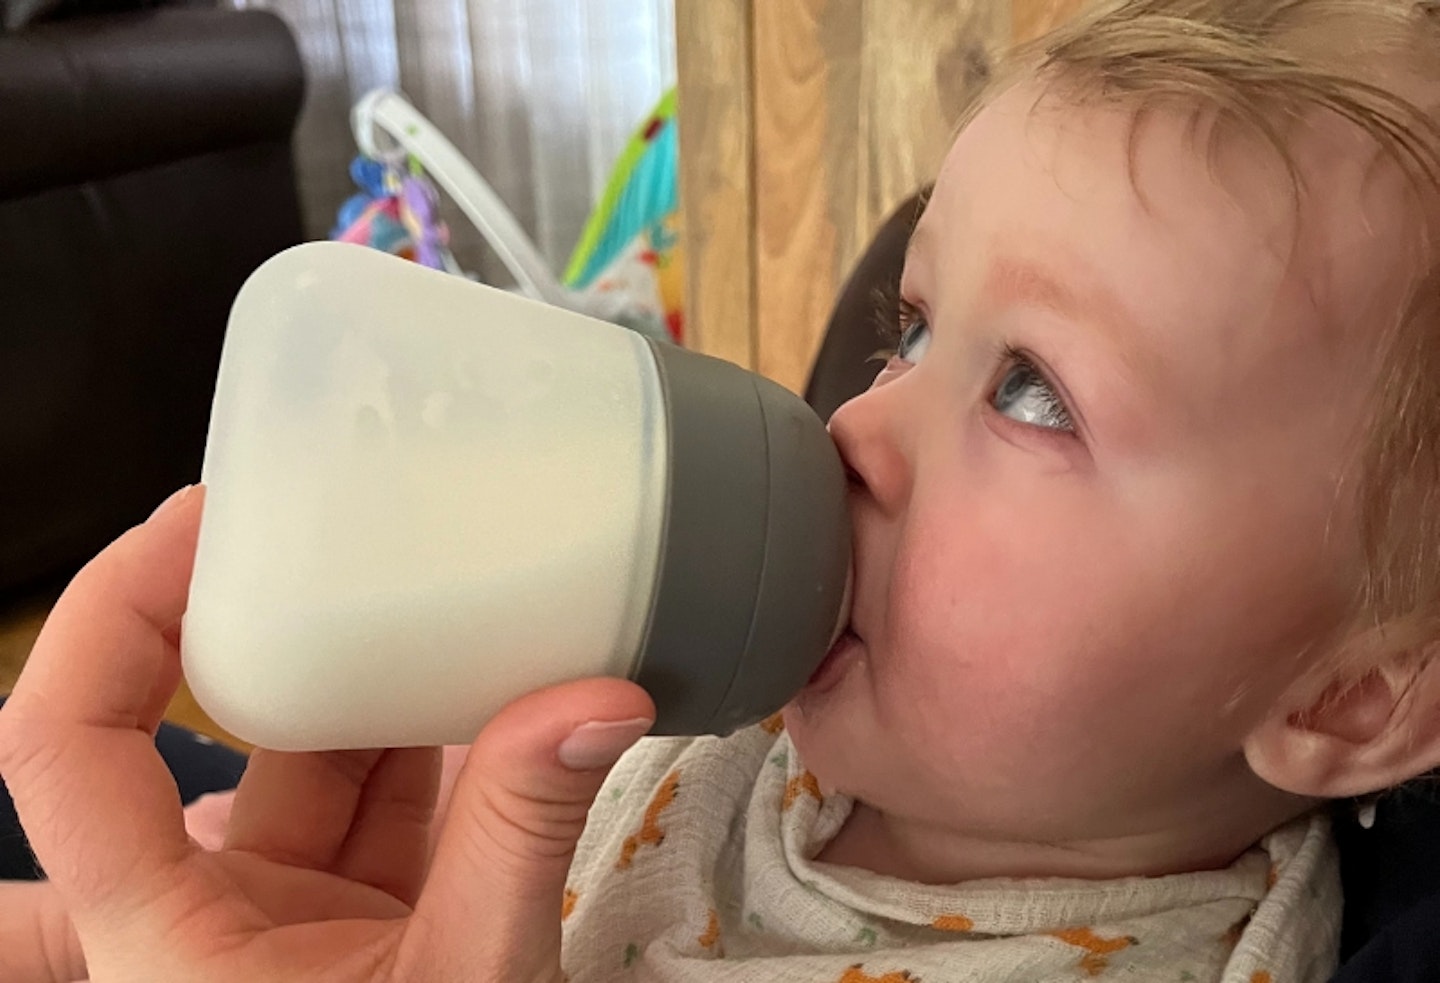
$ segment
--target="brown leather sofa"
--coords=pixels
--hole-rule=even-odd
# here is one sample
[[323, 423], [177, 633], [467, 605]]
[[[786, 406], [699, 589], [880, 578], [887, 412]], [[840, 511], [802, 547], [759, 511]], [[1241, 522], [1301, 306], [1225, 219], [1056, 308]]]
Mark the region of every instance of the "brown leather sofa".
[[0, 33], [0, 603], [68, 574], [119, 532], [141, 519], [172, 489], [197, 479], [227, 309], [247, 274], [272, 254], [302, 239], [290, 140], [303, 98], [304, 76], [295, 43], [284, 25], [269, 13], [223, 9], [209, 4], [63, 0], [50, 19]]

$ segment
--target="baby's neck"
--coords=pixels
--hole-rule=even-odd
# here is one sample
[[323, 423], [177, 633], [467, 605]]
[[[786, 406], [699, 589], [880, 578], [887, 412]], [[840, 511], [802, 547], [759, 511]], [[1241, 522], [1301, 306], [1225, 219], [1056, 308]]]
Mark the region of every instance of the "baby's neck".
[[1114, 879], [1132, 876], [1153, 876], [1225, 868], [1254, 843], [1254, 838], [1212, 829], [1169, 830], [1100, 841], [1069, 843], [1028, 843], [969, 837], [952, 830], [894, 817], [858, 802], [840, 832], [818, 853], [817, 861], [864, 869], [882, 875], [926, 884], [949, 884], [988, 878], [1040, 878]]

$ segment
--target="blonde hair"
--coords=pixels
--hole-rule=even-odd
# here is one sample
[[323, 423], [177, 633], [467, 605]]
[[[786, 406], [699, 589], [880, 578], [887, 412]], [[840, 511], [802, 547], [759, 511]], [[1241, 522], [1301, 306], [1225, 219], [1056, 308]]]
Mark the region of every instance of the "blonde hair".
[[1418, 648], [1440, 640], [1440, 259], [1432, 247], [1440, 198], [1440, 0], [1109, 0], [1012, 53], [968, 115], [1021, 78], [1061, 85], [1065, 98], [1131, 101], [1138, 116], [1153, 105], [1183, 105], [1215, 115], [1211, 136], [1242, 130], [1272, 148], [1289, 170], [1297, 198], [1301, 195], [1300, 173], [1290, 152], [1293, 125], [1325, 113], [1341, 118], [1370, 136], [1380, 154], [1402, 168], [1430, 220], [1417, 223], [1416, 241], [1396, 246], [1420, 250], [1426, 269], [1392, 322], [1375, 327], [1386, 354], [1354, 464], [1353, 495], [1365, 565], [1349, 620], [1381, 627], [1385, 649]]

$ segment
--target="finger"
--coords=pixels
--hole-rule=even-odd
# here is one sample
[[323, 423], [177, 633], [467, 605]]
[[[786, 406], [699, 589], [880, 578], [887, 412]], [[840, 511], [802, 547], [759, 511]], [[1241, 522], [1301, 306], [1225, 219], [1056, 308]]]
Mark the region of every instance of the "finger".
[[199, 489], [188, 489], [169, 500], [149, 521], [124, 535], [87, 565], [67, 589], [45, 625], [11, 697], [0, 712], [0, 766], [36, 854], [75, 917], [104, 906], [132, 906], [155, 892], [156, 881], [194, 849], [186, 835], [176, 785], [154, 746], [151, 732], [178, 676], [177, 629], [186, 601], [203, 499]]
[[613, 678], [566, 684], [529, 695], [509, 705], [490, 722], [475, 741], [458, 777], [428, 880], [416, 909], [415, 930], [407, 933], [400, 957], [408, 978], [486, 978], [500, 965], [515, 979], [542, 979], [558, 972], [561, 900], [568, 868], [587, 813], [611, 765], [654, 721], [654, 704], [639, 686]]
[[78, 724], [154, 730], [178, 683], [180, 668], [177, 656], [180, 625], [187, 597], [204, 494], [200, 485], [182, 489], [164, 503], [147, 522], [127, 532], [83, 568], [61, 596], [39, 635], [12, 699], [23, 702], [33, 699]]
[[383, 753], [378, 750], [360, 750], [298, 753], [256, 749], [239, 784], [225, 839], [225, 849], [248, 851], [278, 863], [326, 871], [335, 863], [354, 821], [364, 786]]
[[374, 769], [362, 792], [354, 823], [332, 871], [341, 877], [380, 889], [411, 906], [415, 905], [428, 868], [430, 827], [434, 816], [441, 771], [441, 756], [438, 748], [406, 748], [386, 751]]
[[58, 893], [50, 883], [41, 882], [0, 882], [0, 979], [11, 981], [74, 981], [86, 978], [86, 964], [77, 936]]
[[439, 750], [412, 748], [385, 752], [373, 750], [297, 753], [257, 750], [252, 756], [236, 794], [224, 838], [225, 849], [248, 851], [281, 864], [331, 872], [381, 889], [413, 904], [427, 867], [428, 832], [439, 780]]

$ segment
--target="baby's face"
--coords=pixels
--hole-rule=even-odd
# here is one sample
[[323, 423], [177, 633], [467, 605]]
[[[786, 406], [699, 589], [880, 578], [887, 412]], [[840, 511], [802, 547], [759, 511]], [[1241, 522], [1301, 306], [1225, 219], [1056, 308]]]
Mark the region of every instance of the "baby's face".
[[1375, 338], [1342, 326], [1395, 297], [1397, 271], [1370, 231], [1387, 220], [1372, 190], [1361, 203], [1366, 159], [1337, 151], [1349, 134], [1317, 137], [1298, 149], [1306, 178], [1338, 182], [1297, 229], [1284, 169], [1256, 149], [1224, 144], [1211, 162], [1188, 118], [1151, 115], [1138, 132], [1130, 171], [1129, 111], [1034, 103], [1038, 89], [1019, 87], [990, 105], [957, 139], [914, 237], [901, 289], [919, 320], [872, 389], [838, 411], [830, 427], [851, 471], [856, 583], [852, 642], [786, 711], [788, 730], [819, 780], [893, 816], [986, 839], [1067, 844], [1160, 835], [1185, 824], [1236, 821], [1256, 835], [1304, 805], [1265, 786], [1245, 766], [1243, 742], [1310, 664], [1305, 651], [1350, 596], [1358, 566], [1350, 504], [1337, 489], [1375, 367]]

